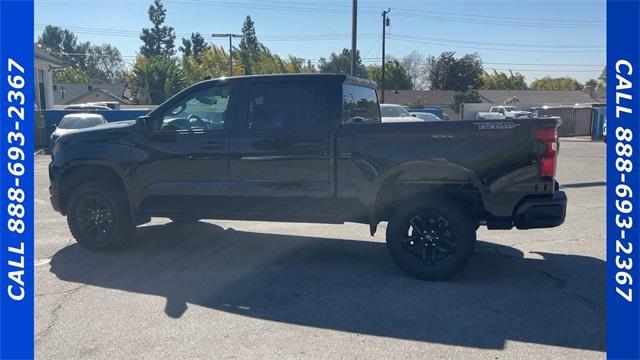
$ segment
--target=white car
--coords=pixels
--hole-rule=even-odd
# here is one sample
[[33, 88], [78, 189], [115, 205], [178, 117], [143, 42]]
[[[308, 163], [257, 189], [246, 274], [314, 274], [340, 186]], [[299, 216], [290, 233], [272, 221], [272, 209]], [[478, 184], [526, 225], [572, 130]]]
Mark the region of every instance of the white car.
[[491, 113], [499, 113], [503, 115], [508, 119], [515, 119], [525, 117], [531, 117], [533, 112], [522, 110], [514, 106], [492, 106], [489, 111]]
[[381, 122], [385, 123], [406, 122], [422, 122], [425, 121], [414, 116], [410, 113], [405, 108], [400, 105], [394, 104], [380, 104], [381, 118]]
[[442, 119], [434, 114], [425, 112], [411, 112], [410, 114], [415, 117], [427, 122], [440, 121], [442, 121]]
[[81, 113], [74, 113], [72, 114], [68, 114], [64, 116], [51, 135], [51, 144], [53, 145], [56, 140], [61, 136], [68, 133], [95, 126], [108, 123], [103, 116], [99, 114]]

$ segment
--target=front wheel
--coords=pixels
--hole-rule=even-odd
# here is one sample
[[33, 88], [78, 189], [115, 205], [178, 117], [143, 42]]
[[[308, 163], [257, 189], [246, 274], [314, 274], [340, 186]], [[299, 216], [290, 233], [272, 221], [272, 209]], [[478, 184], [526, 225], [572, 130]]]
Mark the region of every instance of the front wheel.
[[401, 207], [395, 213], [390, 220], [387, 228], [386, 241], [391, 257], [398, 267], [411, 276], [427, 280], [440, 280], [445, 279], [459, 272], [467, 263], [472, 255], [476, 239], [475, 224], [464, 208], [450, 199], [437, 197], [432, 197], [424, 201]]
[[73, 193], [70, 198], [67, 209], [67, 221], [72, 234], [78, 243], [91, 250], [100, 251], [111, 250], [123, 246], [132, 238], [135, 227], [132, 221], [126, 197], [120, 192], [107, 184], [93, 183], [88, 183], [79, 186]]

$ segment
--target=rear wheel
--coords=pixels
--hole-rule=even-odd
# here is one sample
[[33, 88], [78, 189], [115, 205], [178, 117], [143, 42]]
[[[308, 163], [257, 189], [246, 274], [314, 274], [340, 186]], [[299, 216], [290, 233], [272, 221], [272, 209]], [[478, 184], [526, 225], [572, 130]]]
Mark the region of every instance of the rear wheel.
[[135, 227], [132, 221], [126, 197], [111, 185], [99, 183], [88, 183], [79, 186], [72, 194], [68, 203], [67, 212], [67, 221], [72, 234], [78, 243], [91, 250], [101, 251], [110, 250], [121, 247], [131, 240]]
[[410, 275], [424, 280], [438, 280], [445, 279], [459, 272], [467, 263], [472, 255], [476, 239], [476, 226], [464, 208], [450, 199], [442, 197], [431, 197], [422, 202], [415, 203], [399, 208], [392, 217], [387, 228], [387, 246], [393, 260], [397, 266]]

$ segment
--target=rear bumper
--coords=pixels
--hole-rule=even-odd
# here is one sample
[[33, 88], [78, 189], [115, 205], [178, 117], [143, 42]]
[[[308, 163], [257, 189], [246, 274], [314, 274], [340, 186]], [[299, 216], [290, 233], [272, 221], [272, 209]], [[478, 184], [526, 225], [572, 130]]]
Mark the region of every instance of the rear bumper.
[[567, 196], [563, 191], [555, 191], [552, 196], [530, 198], [526, 199], [518, 205], [514, 214], [514, 225], [519, 229], [549, 228], [559, 226], [564, 222], [566, 214]]

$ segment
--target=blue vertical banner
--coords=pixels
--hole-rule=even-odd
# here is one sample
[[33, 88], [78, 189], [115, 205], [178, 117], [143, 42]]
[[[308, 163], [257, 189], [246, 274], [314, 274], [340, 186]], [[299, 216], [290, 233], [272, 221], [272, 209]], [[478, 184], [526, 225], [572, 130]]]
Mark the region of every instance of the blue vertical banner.
[[640, 83], [640, 2], [636, 0], [609, 0], [607, 4], [607, 268], [607, 354], [609, 359], [640, 359], [640, 240], [640, 158], [640, 94], [638, 90]]
[[[34, 357], [34, 272], [33, 175], [34, 99], [35, 79], [33, 33], [33, 0], [0, 0], [0, 271], [0, 359], [28, 359]], [[43, 68], [45, 74], [49, 71]]]

